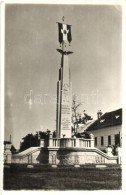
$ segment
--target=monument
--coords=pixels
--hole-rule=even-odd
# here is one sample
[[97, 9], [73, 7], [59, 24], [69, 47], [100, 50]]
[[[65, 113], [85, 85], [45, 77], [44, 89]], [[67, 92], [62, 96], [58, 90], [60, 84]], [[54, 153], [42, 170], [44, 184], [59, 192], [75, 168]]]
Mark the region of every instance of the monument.
[[63, 23], [59, 23], [58, 21], [59, 38], [59, 42], [62, 49], [57, 49], [57, 50], [61, 55], [61, 65], [59, 71], [59, 79], [57, 83], [57, 100], [56, 119], [56, 134], [57, 138], [63, 138], [63, 137], [67, 138], [71, 138], [71, 99], [72, 94], [71, 91], [70, 74], [70, 70], [69, 66], [68, 55], [74, 53], [68, 50], [68, 49], [72, 40], [71, 29], [71, 25], [65, 24], [64, 21], [64, 16], [63, 18]]
[[53, 137], [51, 131], [48, 139], [40, 139], [40, 146], [36, 147], [31, 147], [17, 154], [12, 155], [11, 163], [23, 163], [30, 164], [34, 163], [49, 164], [53, 166], [53, 167], [57, 167], [57, 165], [73, 165], [78, 168], [80, 165], [89, 164], [107, 164], [112, 163], [114, 164], [121, 163], [121, 156], [120, 151], [118, 156], [112, 156], [110, 150], [108, 155], [103, 152], [94, 146], [94, 136], [90, 134], [90, 138], [87, 139], [83, 138], [72, 137], [71, 128], [71, 103], [72, 97], [70, 78], [70, 71], [68, 59], [69, 54], [72, 54], [73, 52], [69, 50], [72, 39], [71, 32], [71, 25], [64, 24], [64, 17], [63, 22], [58, 24], [59, 36], [59, 42], [61, 46], [61, 49], [57, 49], [61, 56], [61, 65], [59, 69], [59, 78], [57, 84], [57, 98], [56, 121], [56, 137]]

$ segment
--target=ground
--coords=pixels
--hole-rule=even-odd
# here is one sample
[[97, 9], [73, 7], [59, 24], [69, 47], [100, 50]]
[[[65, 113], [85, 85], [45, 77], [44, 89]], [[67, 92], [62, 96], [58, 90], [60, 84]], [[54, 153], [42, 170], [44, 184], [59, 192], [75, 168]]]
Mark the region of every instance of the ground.
[[86, 165], [79, 168], [75, 168], [71, 166], [67, 167], [61, 167], [53, 168], [49, 166], [36, 165], [34, 168], [27, 168], [27, 165], [11, 165], [10, 167], [6, 166], [4, 169], [4, 190], [19, 190], [23, 189], [30, 190], [34, 189], [49, 190], [103, 190], [101, 189], [110, 190], [117, 190], [121, 189], [121, 169], [119, 165], [110, 165], [105, 168], [95, 168], [95, 165], [89, 165], [91, 166]]

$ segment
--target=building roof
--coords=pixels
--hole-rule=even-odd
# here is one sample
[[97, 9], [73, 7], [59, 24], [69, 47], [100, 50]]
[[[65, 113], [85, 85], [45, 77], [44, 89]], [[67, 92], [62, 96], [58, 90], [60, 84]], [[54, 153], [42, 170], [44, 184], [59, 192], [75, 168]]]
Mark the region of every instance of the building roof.
[[84, 133], [82, 132], [86, 131], [87, 128], [93, 123], [94, 123], [95, 120], [92, 120], [85, 122], [85, 124], [78, 124], [79, 126], [77, 130], [78, 133]]
[[119, 109], [114, 111], [108, 112], [107, 112], [104, 114], [98, 119], [88, 127], [87, 127], [86, 131], [95, 130], [104, 128], [114, 126], [123, 124], [122, 123], [122, 108]]

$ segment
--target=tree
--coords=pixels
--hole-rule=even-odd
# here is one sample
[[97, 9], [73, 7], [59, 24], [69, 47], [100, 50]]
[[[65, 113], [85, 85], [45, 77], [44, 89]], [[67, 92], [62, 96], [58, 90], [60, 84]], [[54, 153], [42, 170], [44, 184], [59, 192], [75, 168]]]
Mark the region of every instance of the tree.
[[85, 132], [81, 133], [77, 133], [76, 136], [78, 138], [90, 139], [91, 138], [89, 133]]
[[77, 97], [74, 93], [72, 101], [72, 113], [73, 111], [72, 116], [72, 121], [73, 125], [72, 130], [74, 134], [76, 133], [78, 125], [79, 119], [80, 121], [81, 116], [77, 111], [77, 110], [79, 107], [80, 106], [83, 104], [81, 102], [77, 100]]
[[31, 147], [35, 147], [40, 146], [40, 139], [43, 139], [48, 140], [49, 138], [50, 131], [48, 130], [45, 132], [39, 131], [35, 133], [37, 134], [32, 135], [34, 134], [28, 134], [24, 137], [21, 139], [23, 140], [20, 145], [20, 151], [19, 149], [20, 152], [25, 150]]
[[77, 97], [74, 93], [72, 101], [72, 108], [73, 116], [76, 118], [78, 115], [77, 111], [78, 107], [82, 105], [82, 103], [78, 101], [77, 102]]
[[14, 154], [16, 153], [16, 148], [12, 145], [11, 144], [11, 149], [10, 149], [13, 155]]
[[34, 141], [33, 136], [34, 138], [33, 134], [27, 134], [26, 136], [22, 138], [23, 142], [22, 140], [20, 147], [20, 151], [22, 151], [29, 148], [29, 147], [34, 146]]
[[85, 110], [83, 111], [84, 113], [84, 117], [82, 119], [84, 125], [88, 120], [92, 120], [93, 118], [89, 115], [87, 114]]
[[93, 119], [90, 115], [87, 114], [85, 110], [84, 111], [83, 116], [81, 116], [81, 115], [78, 111], [79, 106], [83, 105], [82, 104], [80, 101], [79, 102], [76, 95], [74, 95], [72, 101], [72, 121], [73, 125], [72, 129], [73, 135], [77, 135], [77, 130], [79, 126], [79, 124], [86, 124], [86, 122]]

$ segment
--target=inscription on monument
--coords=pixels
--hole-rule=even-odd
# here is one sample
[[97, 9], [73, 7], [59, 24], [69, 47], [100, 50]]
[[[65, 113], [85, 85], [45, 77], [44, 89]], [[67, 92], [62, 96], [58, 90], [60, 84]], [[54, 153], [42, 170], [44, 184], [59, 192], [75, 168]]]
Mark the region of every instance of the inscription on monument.
[[62, 96], [62, 116], [61, 129], [65, 131], [65, 130], [69, 131], [67, 130], [71, 131], [71, 116], [70, 118], [71, 114], [70, 101], [70, 85], [68, 83], [64, 83], [63, 85]]
[[70, 128], [71, 123], [69, 119], [70, 118], [63, 118], [62, 123], [62, 130], [69, 130]]
[[70, 106], [66, 105], [62, 105], [62, 113], [65, 114], [70, 114]]

